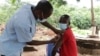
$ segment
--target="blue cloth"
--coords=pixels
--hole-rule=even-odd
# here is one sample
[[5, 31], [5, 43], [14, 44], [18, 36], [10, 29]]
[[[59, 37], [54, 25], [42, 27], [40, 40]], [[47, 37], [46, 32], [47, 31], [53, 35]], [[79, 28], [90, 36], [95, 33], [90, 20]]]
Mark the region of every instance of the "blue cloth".
[[53, 44], [48, 44], [47, 47], [47, 56], [52, 56], [51, 53], [52, 55], [52, 51], [55, 45], [52, 43]]
[[33, 15], [32, 11], [31, 10], [31, 6], [33, 5], [28, 4], [23, 6], [19, 9], [18, 10], [11, 18], [6, 25], [5, 30], [4, 31], [0, 37], [0, 55], [3, 54], [1, 55], [10, 56], [20, 56], [21, 52], [22, 54], [23, 48], [26, 44], [26, 42], [28, 42], [32, 41], [32, 39], [36, 31], [36, 21], [34, 16]]

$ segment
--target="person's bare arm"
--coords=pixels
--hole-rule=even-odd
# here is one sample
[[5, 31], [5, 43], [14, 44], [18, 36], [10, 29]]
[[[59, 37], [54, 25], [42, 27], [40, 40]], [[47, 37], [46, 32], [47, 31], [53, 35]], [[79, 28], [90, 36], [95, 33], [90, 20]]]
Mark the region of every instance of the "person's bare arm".
[[59, 48], [62, 44], [62, 38], [61, 36], [55, 45], [55, 47], [54, 47], [52, 52], [52, 56], [55, 56], [57, 51], [58, 51]]
[[54, 39], [44, 41], [34, 40], [33, 40], [30, 42], [25, 43], [28, 45], [41, 45], [51, 43], [55, 43], [57, 41], [56, 38], [52, 38]]
[[47, 22], [40, 23], [50, 29], [57, 34], [62, 33], [62, 31], [55, 28], [50, 24], [46, 21]]
[[44, 44], [53, 43], [49, 41], [44, 41], [32, 40], [31, 42], [27, 42], [28, 45], [40, 45]]

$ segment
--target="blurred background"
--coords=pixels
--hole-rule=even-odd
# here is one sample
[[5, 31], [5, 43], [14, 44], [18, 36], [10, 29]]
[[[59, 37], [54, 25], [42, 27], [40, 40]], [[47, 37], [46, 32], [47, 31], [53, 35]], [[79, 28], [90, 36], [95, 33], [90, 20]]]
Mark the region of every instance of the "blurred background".
[[[80, 37], [85, 37], [91, 34], [91, 27], [92, 25], [91, 18], [92, 20], [91, 16], [92, 18], [91, 13], [91, 0], [48, 0], [52, 5], [54, 9], [53, 12], [53, 13], [49, 18], [51, 19], [47, 19], [49, 20], [47, 21], [55, 27], [59, 29], [58, 21], [61, 15], [66, 14], [70, 15], [71, 19], [71, 26], [75, 35], [78, 35]], [[4, 31], [5, 25], [6, 23], [15, 12], [16, 10], [24, 4], [30, 3], [31, 4], [35, 5], [41, 0], [0, 0], [0, 34], [2, 34], [3, 29]], [[48, 34], [48, 30], [47, 28], [43, 29], [45, 28], [40, 28], [45, 26], [40, 26], [40, 24], [38, 24], [37, 29], [36, 37], [40, 37], [35, 39], [39, 39], [44, 40], [49, 39], [47, 38], [52, 36], [50, 35], [54, 36], [55, 34], [51, 31], [50, 30]], [[100, 26], [100, 0], [93, 0], [94, 12], [93, 10], [94, 14], [95, 23], [99, 28]], [[92, 55], [95, 56], [99, 56], [99, 47], [97, 51], [92, 50], [94, 51], [91, 50], [93, 49], [87, 49], [82, 48], [78, 50], [81, 51], [79, 52], [83, 51], [84, 54], [87, 50], [87, 54], [89, 51], [89, 53], [98, 52], [95, 54], [97, 55]], [[35, 55], [38, 56], [43, 56], [47, 55], [45, 54], [46, 50], [45, 52], [46, 45], [43, 45], [41, 49], [41, 47], [36, 48], [42, 51], [38, 51], [40, 52], [44, 55]], [[87, 55], [81, 54], [78, 55], [81, 56], [85, 56]], [[31, 53], [26, 54], [25, 52], [25, 55], [27, 55]], [[37, 36], [40, 34], [41, 34], [41, 36]], [[100, 43], [98, 44], [99, 46], [100, 44]], [[43, 51], [44, 53], [44, 54], [42, 53]], [[88, 54], [87, 56], [89, 56]], [[83, 50], [84, 49], [84, 52]]]

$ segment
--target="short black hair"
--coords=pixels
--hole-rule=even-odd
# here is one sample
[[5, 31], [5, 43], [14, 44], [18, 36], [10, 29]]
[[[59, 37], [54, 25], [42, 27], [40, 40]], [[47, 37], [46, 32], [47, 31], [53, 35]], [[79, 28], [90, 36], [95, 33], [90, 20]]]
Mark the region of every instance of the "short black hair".
[[70, 16], [68, 15], [63, 15], [59, 18], [67, 18], [65, 19], [69, 20]]
[[39, 1], [39, 2], [35, 8], [36, 10], [40, 10], [44, 12], [42, 13], [46, 13], [45, 14], [49, 12], [49, 11], [53, 11], [53, 8], [49, 1], [45, 0], [43, 0]]
[[70, 16], [66, 14], [65, 14], [61, 16], [59, 21], [60, 23], [62, 19], [64, 19], [68, 20], [70, 26]]

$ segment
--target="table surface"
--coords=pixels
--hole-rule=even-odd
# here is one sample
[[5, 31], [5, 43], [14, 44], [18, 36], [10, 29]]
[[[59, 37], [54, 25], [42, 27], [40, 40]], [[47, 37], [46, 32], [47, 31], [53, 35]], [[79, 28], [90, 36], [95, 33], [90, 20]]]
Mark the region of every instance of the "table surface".
[[76, 37], [76, 41], [86, 42], [93, 43], [99, 43], [100, 45], [100, 38], [90, 38], [87, 36], [83, 37], [79, 36], [74, 36]]

